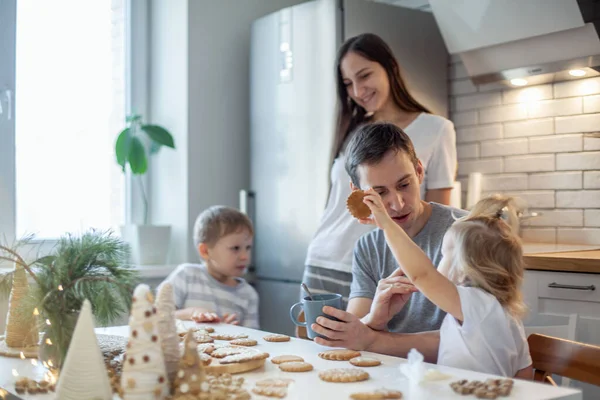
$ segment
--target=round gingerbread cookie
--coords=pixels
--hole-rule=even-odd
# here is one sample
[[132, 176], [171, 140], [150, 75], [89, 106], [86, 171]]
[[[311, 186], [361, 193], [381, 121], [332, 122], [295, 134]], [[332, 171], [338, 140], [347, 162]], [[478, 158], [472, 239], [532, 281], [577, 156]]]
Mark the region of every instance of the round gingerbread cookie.
[[264, 337], [263, 339], [268, 342], [285, 342], [290, 341], [290, 337], [286, 335], [278, 334], [272, 334]]
[[361, 353], [357, 351], [346, 349], [339, 349], [335, 350], [331, 350], [318, 353], [319, 357], [327, 360], [338, 361], [348, 361], [354, 358], [361, 356]]
[[285, 372], [307, 372], [313, 370], [313, 366], [311, 364], [304, 362], [288, 362], [280, 364], [279, 365], [280, 370], [281, 370]]
[[257, 341], [253, 339], [238, 339], [230, 341], [230, 344], [239, 346], [243, 346], [248, 347], [255, 346], [257, 345]]
[[258, 386], [252, 389], [253, 394], [254, 393], [261, 396], [280, 398], [285, 398], [287, 395], [287, 387], [276, 387], [262, 386]]
[[363, 219], [368, 218], [371, 214], [371, 210], [363, 201], [366, 194], [363, 190], [354, 190], [347, 199], [347, 208], [351, 215], [358, 219]]
[[349, 360], [350, 363], [355, 366], [362, 367], [372, 367], [381, 365], [381, 361], [377, 359], [369, 357], [365, 357], [359, 356], [361, 357], [356, 357]]
[[336, 382], [343, 383], [363, 381], [369, 379], [369, 373], [360, 369], [354, 368], [347, 368], [343, 369], [332, 369], [323, 371], [319, 373], [319, 378], [324, 381], [329, 382]]
[[362, 392], [351, 394], [350, 398], [354, 400], [379, 400], [398, 399], [402, 399], [402, 392], [394, 390], [382, 389], [371, 392]]
[[271, 361], [274, 364], [280, 364], [290, 362], [304, 362], [304, 359], [301, 357], [293, 355], [281, 355], [272, 358]]

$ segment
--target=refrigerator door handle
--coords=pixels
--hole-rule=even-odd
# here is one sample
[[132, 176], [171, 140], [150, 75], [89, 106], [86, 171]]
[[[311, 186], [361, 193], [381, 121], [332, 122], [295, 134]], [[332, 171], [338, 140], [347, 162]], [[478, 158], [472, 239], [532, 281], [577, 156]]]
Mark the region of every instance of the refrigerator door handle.
[[239, 210], [250, 217], [248, 205], [248, 200], [251, 198], [253, 202], [255, 198], [255, 192], [243, 189], [239, 191]]

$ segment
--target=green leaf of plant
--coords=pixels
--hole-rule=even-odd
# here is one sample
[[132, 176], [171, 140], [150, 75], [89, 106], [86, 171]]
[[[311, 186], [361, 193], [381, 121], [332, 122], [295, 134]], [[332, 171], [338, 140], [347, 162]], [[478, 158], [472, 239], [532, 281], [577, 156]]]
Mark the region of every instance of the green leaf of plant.
[[129, 154], [128, 159], [133, 174], [144, 174], [147, 170], [147, 159], [144, 147], [140, 139], [136, 137], [131, 137], [131, 145]]
[[153, 155], [159, 152], [159, 151], [162, 146], [160, 143], [153, 141], [151, 143], [150, 150], [150, 154]]
[[115, 146], [115, 150], [117, 162], [121, 167], [123, 171], [125, 171], [125, 167], [127, 160], [128, 155], [130, 151], [131, 143], [131, 139], [132, 137], [130, 133], [130, 128], [125, 128], [119, 135], [116, 142]]
[[141, 129], [148, 134], [149, 137], [154, 141], [160, 144], [171, 148], [175, 148], [174, 141], [172, 135], [164, 128], [157, 125], [142, 125]]

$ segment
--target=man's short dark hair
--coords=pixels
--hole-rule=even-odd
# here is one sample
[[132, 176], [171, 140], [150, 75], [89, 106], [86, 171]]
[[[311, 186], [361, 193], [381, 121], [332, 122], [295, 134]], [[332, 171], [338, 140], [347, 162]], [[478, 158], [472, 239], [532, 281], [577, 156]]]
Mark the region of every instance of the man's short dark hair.
[[412, 142], [408, 135], [400, 128], [391, 123], [376, 123], [363, 125], [357, 128], [346, 149], [345, 156], [345, 168], [355, 186], [360, 187], [357, 172], [358, 167], [363, 164], [370, 165], [375, 165], [382, 161], [385, 155], [391, 151], [395, 153], [401, 151], [407, 154], [416, 169], [419, 162]]

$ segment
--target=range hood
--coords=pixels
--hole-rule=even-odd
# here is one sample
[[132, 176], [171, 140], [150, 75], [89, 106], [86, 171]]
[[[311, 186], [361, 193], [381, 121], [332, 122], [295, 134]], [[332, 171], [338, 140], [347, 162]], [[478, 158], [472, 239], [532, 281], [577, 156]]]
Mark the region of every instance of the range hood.
[[600, 75], [600, 38], [597, 31], [600, 26], [600, 4], [592, 0], [429, 0], [430, 6], [450, 54], [459, 55], [473, 83], [478, 84], [500, 83], [512, 86], [532, 85]]

